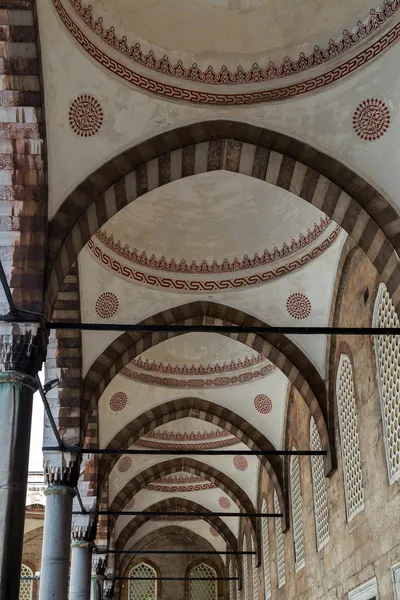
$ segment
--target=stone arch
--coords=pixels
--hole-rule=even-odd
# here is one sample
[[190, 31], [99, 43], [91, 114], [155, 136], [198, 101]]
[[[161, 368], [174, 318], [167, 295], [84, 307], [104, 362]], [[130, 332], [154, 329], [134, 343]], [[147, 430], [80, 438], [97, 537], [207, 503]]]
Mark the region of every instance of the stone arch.
[[[188, 512], [198, 512], [209, 513], [210, 517], [201, 517], [213, 527], [221, 536], [232, 550], [237, 551], [238, 544], [234, 534], [221, 518], [216, 516], [210, 511], [200, 504], [183, 498], [170, 498], [158, 502], [148, 507], [146, 510], [151, 511], [170, 511], [172, 512], [184, 510]], [[137, 515], [131, 519], [119, 534], [115, 546], [116, 550], [123, 550], [129, 540], [142, 525], [153, 518], [147, 515]]]
[[48, 263], [46, 309], [49, 314], [70, 267], [92, 235], [118, 211], [141, 195], [177, 179], [208, 171], [223, 170], [240, 173], [260, 179], [287, 190], [317, 207], [337, 222], [354, 240], [370, 259], [386, 284], [396, 306], [400, 304], [400, 271], [399, 266], [400, 234], [400, 219], [386, 199], [364, 180], [338, 161], [300, 141], [278, 133], [245, 123], [227, 120], [215, 120], [188, 125], [160, 134], [129, 149], [107, 162], [78, 186], [66, 199], [50, 224], [48, 243]]
[[[201, 476], [205, 479], [214, 483], [236, 502], [239, 502], [239, 508], [246, 513], [251, 513], [256, 512], [255, 506], [245, 491], [232, 479], [214, 467], [189, 457], [176, 457], [153, 465], [145, 469], [128, 482], [123, 489], [119, 491], [110, 506], [110, 511], [122, 511], [128, 501], [151, 482], [172, 473], [183, 471]], [[258, 555], [261, 556], [261, 529], [259, 525], [259, 519], [253, 517], [248, 519], [255, 537]]]
[[[271, 442], [252, 425], [232, 411], [222, 406], [203, 399], [190, 397], [172, 400], [147, 411], [138, 417], [134, 418], [131, 423], [126, 423], [123, 428], [108, 444], [107, 449], [126, 449], [133, 445], [138, 439], [156, 427], [181, 418], [189, 417], [201, 419], [210, 422], [230, 432], [251, 449], [258, 450], [275, 450]], [[277, 491], [281, 508], [284, 514], [284, 502], [282, 490], [282, 461], [280, 456], [275, 455], [268, 458], [262, 456], [258, 457], [265, 467]], [[99, 463], [99, 487], [101, 491], [110, 472], [119, 459], [120, 455], [102, 454]]]
[[[316, 368], [296, 344], [283, 335], [277, 334], [226, 334], [227, 337], [231, 337], [259, 352], [279, 368], [303, 397], [318, 426], [324, 448], [328, 450], [327, 463], [329, 471], [330, 460], [328, 431], [326, 425], [326, 392], [324, 383]], [[93, 412], [97, 409], [97, 403], [109, 383], [129, 362], [139, 354], [165, 340], [181, 333], [167, 334], [160, 332], [154, 332], [146, 335], [139, 332], [125, 332], [113, 341], [93, 364], [85, 376], [82, 395], [82, 411], [85, 430]], [[239, 310], [215, 303], [197, 301], [166, 310], [142, 322], [146, 324], [226, 325], [249, 326], [267, 326], [264, 322]]]

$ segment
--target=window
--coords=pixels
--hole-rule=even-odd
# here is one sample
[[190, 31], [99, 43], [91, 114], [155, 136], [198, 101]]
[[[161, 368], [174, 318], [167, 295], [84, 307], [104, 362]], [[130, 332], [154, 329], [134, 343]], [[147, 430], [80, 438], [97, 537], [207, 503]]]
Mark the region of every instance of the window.
[[[301, 487], [299, 457], [297, 456], [292, 456], [290, 462], [290, 476], [291, 496], [292, 510], [293, 532], [295, 556], [295, 569], [297, 573], [305, 564], [305, 553], [304, 534], [302, 508]], [[297, 450], [294, 447], [293, 450]]]
[[[129, 600], [157, 600], [157, 581], [131, 581], [129, 583]], [[152, 567], [145, 563], [140, 563], [132, 568], [129, 573], [129, 577], [140, 577], [144, 578], [146, 577], [153, 578], [157, 577], [156, 571]]]
[[336, 391], [343, 464], [344, 483], [346, 503], [347, 519], [349, 522], [364, 506], [364, 495], [360, 452], [354, 384], [353, 372], [351, 362], [347, 355], [342, 354], [340, 358], [337, 377]]
[[[258, 576], [257, 559], [257, 555], [253, 553], [252, 558], [252, 572], [253, 594], [253, 600], [258, 600], [259, 598], [259, 591]], [[253, 551], [255, 551], [256, 550], [256, 546], [253, 540], [253, 544], [251, 546]]]
[[353, 590], [348, 594], [348, 600], [378, 600], [378, 590], [377, 581], [375, 577], [359, 586]]
[[[400, 477], [400, 349], [400, 336], [380, 335], [374, 336], [374, 340], [381, 405], [384, 435], [389, 481], [391, 484]], [[400, 323], [393, 304], [385, 284], [380, 284], [375, 304], [373, 323], [373, 327], [399, 327]]]
[[[264, 576], [265, 596], [265, 600], [268, 600], [271, 596], [271, 581], [270, 564], [269, 541], [269, 531], [268, 518], [262, 518], [262, 552], [263, 560]], [[266, 502], [264, 498], [262, 506], [262, 513], [268, 513], [268, 508]]]
[[230, 600], [236, 600], [235, 585], [235, 581], [231, 579], [235, 576], [234, 573], [232, 558], [229, 562], [229, 569], [228, 571], [230, 580], [229, 583], [229, 596]]
[[398, 563], [392, 567], [392, 578], [394, 595], [394, 599], [396, 600], [400, 600], [400, 563]]
[[21, 568], [21, 573], [20, 577], [21, 577], [20, 585], [19, 600], [32, 600], [33, 590], [33, 580], [21, 580], [24, 578], [33, 577], [33, 573], [31, 569], [22, 563]]
[[[215, 580], [210, 580], [200, 581], [190, 581], [190, 600], [216, 600], [217, 596], [217, 584]], [[191, 570], [189, 576], [191, 578], [215, 578], [216, 574], [215, 570], [205, 563], [201, 563]]]
[[[317, 546], [318, 552], [329, 540], [329, 531], [328, 510], [327, 495], [325, 482], [323, 456], [311, 456], [311, 461], [313, 488], [315, 519]], [[314, 418], [311, 416], [310, 427], [310, 449], [315, 451], [322, 450], [320, 436]]]
[[[275, 518], [276, 549], [276, 556], [278, 576], [278, 587], [281, 588], [285, 583], [285, 560], [284, 537], [282, 531], [282, 525], [281, 518]], [[274, 489], [274, 509], [276, 513], [281, 513], [278, 497], [276, 492]]]
[[[244, 600], [249, 600], [249, 560], [248, 555], [244, 554], [243, 569], [243, 580], [244, 596]], [[247, 542], [246, 537], [244, 537], [243, 542], [243, 552], [247, 552]]]

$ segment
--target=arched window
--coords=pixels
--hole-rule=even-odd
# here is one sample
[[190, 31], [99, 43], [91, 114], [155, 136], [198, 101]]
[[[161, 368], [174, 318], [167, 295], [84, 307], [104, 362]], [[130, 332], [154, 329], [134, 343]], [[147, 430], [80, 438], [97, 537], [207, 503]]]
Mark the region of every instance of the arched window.
[[22, 563], [21, 568], [21, 573], [20, 577], [21, 577], [20, 585], [19, 600], [32, 600], [33, 590], [33, 580], [24, 580], [21, 578], [33, 577], [33, 573], [31, 569]]
[[304, 533], [302, 507], [301, 484], [299, 458], [298, 456], [292, 455], [290, 462], [290, 480], [291, 496], [292, 512], [293, 532], [295, 556], [295, 569], [297, 573], [305, 564], [305, 556]]
[[[134, 581], [130, 580], [129, 583], [129, 600], [157, 600], [157, 581], [146, 581], [142, 580]], [[131, 568], [129, 573], [129, 577], [153, 578], [157, 577], [156, 571], [149, 565], [145, 563], [140, 563]]]
[[[374, 340], [380, 396], [388, 472], [389, 484], [400, 478], [400, 354], [400, 336], [383, 335], [381, 336], [374, 336]], [[400, 327], [400, 322], [386, 286], [382, 283], [379, 288], [375, 304], [373, 322], [373, 327]]]
[[[271, 596], [271, 582], [270, 563], [269, 540], [269, 531], [268, 518], [262, 518], [262, 550], [263, 560], [264, 576], [265, 596], [265, 600], [268, 600]], [[267, 503], [264, 498], [262, 505], [262, 513], [268, 513]]]
[[350, 521], [364, 506], [364, 496], [358, 428], [353, 373], [351, 361], [347, 355], [343, 354], [340, 357], [337, 378], [336, 391], [343, 465], [344, 482], [346, 503], [347, 520]]
[[[217, 581], [208, 579], [203, 581], [190, 581], [190, 593], [189, 600], [217, 600]], [[215, 578], [216, 574], [215, 570], [205, 563], [201, 563], [196, 566], [190, 571], [189, 578]]]
[[[313, 488], [315, 521], [316, 529], [317, 550], [319, 551], [329, 540], [329, 528], [328, 509], [327, 494], [325, 482], [323, 456], [311, 456], [311, 461]], [[310, 425], [310, 449], [316, 451], [322, 450], [322, 446], [319, 433], [315, 421], [311, 416]]]
[[[285, 558], [284, 537], [282, 531], [282, 522], [281, 518], [275, 518], [276, 551], [276, 556], [278, 576], [278, 587], [281, 588], [285, 583]], [[278, 497], [275, 489], [274, 492], [274, 509], [276, 513], [281, 513]]]
[[[252, 558], [252, 573], [253, 595], [253, 600], [258, 600], [259, 596], [258, 572], [257, 563], [257, 555], [253, 553]], [[251, 545], [252, 552], [256, 550], [256, 546], [254, 541], [254, 539]]]
[[[244, 596], [244, 600], [249, 600], [249, 555], [245, 554], [244, 553], [244, 557], [243, 566], [244, 564], [243, 573], [243, 580]], [[243, 542], [243, 552], [247, 552], [247, 542], [246, 537], [244, 537]]]

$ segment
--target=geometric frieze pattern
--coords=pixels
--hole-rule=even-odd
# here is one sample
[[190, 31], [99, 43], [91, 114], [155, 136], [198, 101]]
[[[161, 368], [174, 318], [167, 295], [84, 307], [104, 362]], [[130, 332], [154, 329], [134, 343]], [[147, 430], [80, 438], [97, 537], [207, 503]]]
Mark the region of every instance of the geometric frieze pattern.
[[[392, 483], [400, 477], [400, 336], [386, 335], [374, 336], [375, 353], [376, 357], [382, 415], [383, 429], [388, 468], [389, 482]], [[374, 312], [373, 327], [400, 327], [400, 322], [386, 286], [381, 284], [378, 291]]]
[[[276, 547], [276, 557], [278, 577], [278, 587], [281, 588], [285, 583], [286, 578], [285, 571], [285, 545], [284, 536], [282, 530], [282, 520], [283, 519], [279, 518], [274, 519], [275, 523]], [[277, 493], [274, 488], [274, 509], [276, 513], [280, 513], [280, 506]]]
[[357, 135], [361, 138], [368, 141], [373, 141], [384, 135], [390, 125], [390, 111], [386, 104], [382, 101], [375, 98], [370, 98], [364, 101], [356, 108], [353, 118], [353, 127]]
[[[129, 580], [129, 593], [128, 600], [157, 600], [157, 581], [137, 581]], [[129, 577], [146, 578], [153, 578], [157, 577], [156, 571], [151, 567], [144, 563], [140, 563], [132, 568], [129, 573]]]
[[293, 532], [295, 555], [295, 567], [297, 573], [305, 564], [305, 550], [304, 533], [302, 509], [301, 484], [299, 458], [298, 456], [292, 456], [290, 460], [290, 482], [291, 492], [292, 510]]
[[[269, 537], [269, 526], [267, 518], [261, 518], [262, 526], [262, 548], [264, 575], [265, 596], [265, 600], [268, 600], [271, 596], [272, 592], [271, 587], [271, 579], [270, 560]], [[266, 500], [264, 498], [262, 505], [262, 513], [268, 513]]]
[[351, 361], [347, 355], [342, 354], [339, 363], [337, 382], [337, 398], [340, 434], [345, 491], [347, 518], [349, 520], [363, 508], [364, 504], [364, 495], [359, 438], [353, 372]]
[[[253, 92], [249, 91], [222, 94], [220, 91], [196, 90], [167, 83], [162, 83], [135, 70], [113, 58], [90, 40], [74, 20], [70, 17], [61, 0], [51, 0], [61, 20], [80, 46], [100, 65], [130, 84], [151, 92], [177, 100], [209, 104], [249, 104], [287, 98], [319, 89], [342, 78], [370, 61], [394, 43], [397, 38], [396, 33], [400, 34], [395, 27], [373, 43], [348, 60], [308, 80], [281, 87]], [[257, 65], [248, 73], [241, 67], [236, 69], [231, 77], [226, 67], [214, 71], [211, 66], [204, 73], [205, 83], [218, 83], [219, 76], [223, 85], [231, 83], [249, 83], [248, 76], [253, 81], [258, 82], [288, 74], [293, 70], [296, 74], [299, 70], [327, 62], [331, 58], [336, 57], [355, 45], [368, 34], [377, 30], [398, 8], [398, 0], [385, 4], [385, 11], [371, 11], [368, 21], [359, 25], [353, 32], [344, 31], [342, 38], [335, 42], [330, 41], [327, 48], [315, 48], [310, 57], [302, 53], [299, 57], [300, 64], [285, 57], [282, 74], [278, 65], [271, 71], [271, 78], [268, 69], [264, 70]], [[112, 52], [119, 51], [127, 58], [134, 58], [140, 65], [149, 56], [149, 64], [145, 64], [152, 72], [159, 71], [163, 74], [167, 73], [180, 79], [194, 81], [202, 79], [201, 72], [197, 65], [185, 67], [180, 60], [174, 67], [166, 56], [157, 59], [152, 50], [147, 56], [137, 44], [130, 47], [125, 38], [120, 41], [113, 28], [104, 30], [100, 20], [93, 17], [90, 8], [82, 6], [81, 0], [69, 0], [70, 4], [99, 37], [111, 46]]]
[[[324, 463], [323, 456], [311, 456], [312, 479], [313, 485], [314, 508], [317, 546], [318, 551], [329, 541], [329, 527], [328, 504], [324, 470]], [[310, 450], [317, 451], [321, 451], [322, 447], [320, 437], [314, 418], [311, 416], [310, 425]]]
[[[190, 581], [190, 600], [216, 600], [217, 596], [217, 584], [215, 580], [198, 581]], [[216, 577], [216, 572], [209, 565], [202, 563], [195, 567], [190, 571], [189, 578], [200, 578], [208, 579]]]
[[[19, 600], [32, 600], [33, 592], [33, 581], [21, 580], [20, 583]], [[21, 578], [33, 577], [33, 573], [31, 569], [22, 563], [21, 568]]]

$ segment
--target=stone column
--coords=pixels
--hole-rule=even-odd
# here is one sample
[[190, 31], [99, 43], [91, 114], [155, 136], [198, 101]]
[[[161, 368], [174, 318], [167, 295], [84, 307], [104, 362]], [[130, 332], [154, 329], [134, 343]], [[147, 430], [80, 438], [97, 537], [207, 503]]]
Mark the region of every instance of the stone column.
[[[68, 453], [56, 453], [52, 460], [45, 456], [45, 473], [47, 478], [48, 486], [45, 492], [46, 498], [46, 505], [43, 540], [39, 600], [68, 600], [68, 589], [72, 506], [78, 474], [76, 456]], [[55, 465], [58, 461], [59, 466], [49, 466], [49, 462]]]
[[0, 447], [0, 600], [17, 600], [19, 595], [20, 577], [20, 569], [22, 554], [29, 456], [30, 435], [33, 393], [37, 389], [35, 377], [41, 367], [46, 347], [46, 337], [39, 323], [20, 324], [0, 323], [0, 422], [1, 426]]
[[105, 573], [107, 561], [107, 558], [105, 554], [98, 555], [93, 555], [92, 568], [92, 574], [91, 581], [92, 579], [91, 593], [90, 600], [103, 600], [103, 589], [105, 578], [106, 580]]
[[94, 517], [85, 515], [74, 516], [72, 527], [72, 543], [70, 585], [69, 600], [90, 600], [91, 588], [92, 555], [96, 530], [96, 523]]

